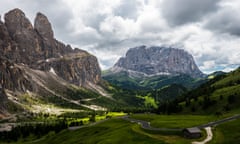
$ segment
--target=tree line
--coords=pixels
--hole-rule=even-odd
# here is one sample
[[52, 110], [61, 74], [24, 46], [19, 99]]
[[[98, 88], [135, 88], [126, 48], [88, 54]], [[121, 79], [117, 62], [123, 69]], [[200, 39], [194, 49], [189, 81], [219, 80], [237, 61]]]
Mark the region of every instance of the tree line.
[[56, 133], [57, 133], [64, 129], [68, 128], [68, 125], [66, 120], [58, 120], [57, 122], [49, 123], [51, 122], [37, 123], [32, 123], [24, 124], [13, 127], [11, 131], [1, 131], [0, 134], [0, 141], [5, 142], [11, 142], [16, 141], [21, 138], [23, 139], [28, 137], [31, 135], [33, 135], [37, 137], [35, 138], [39, 138], [44, 135], [52, 131]]

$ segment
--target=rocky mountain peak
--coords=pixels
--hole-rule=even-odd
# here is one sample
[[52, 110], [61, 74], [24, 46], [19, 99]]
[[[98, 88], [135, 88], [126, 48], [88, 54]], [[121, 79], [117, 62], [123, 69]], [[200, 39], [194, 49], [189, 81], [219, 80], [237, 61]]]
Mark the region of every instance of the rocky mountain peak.
[[53, 39], [54, 35], [51, 24], [48, 20], [48, 18], [43, 14], [39, 12], [38, 12], [35, 19], [34, 23], [34, 27], [36, 30], [43, 38], [48, 39]]
[[[89, 83], [96, 84], [101, 80], [101, 71], [97, 61], [96, 57], [84, 51], [80, 50], [73, 50], [70, 45], [66, 45], [63, 43], [55, 39], [51, 24], [48, 19], [45, 15], [39, 12], [36, 16], [34, 24], [34, 29], [31, 23], [25, 15], [24, 12], [17, 8], [12, 10], [5, 14], [5, 21], [0, 23], [0, 56], [17, 65], [23, 65], [30, 68], [30, 69], [37, 70], [44, 72], [48, 72], [50, 71], [55, 74], [60, 78], [70, 83], [75, 84], [79, 86], [85, 86]], [[10, 74], [5, 67], [0, 67], [1, 74]], [[12, 87], [13, 83], [17, 83], [16, 85], [27, 85], [24, 83], [20, 83], [17, 81], [7, 81]], [[0, 82], [4, 79], [0, 76]], [[15, 77], [10, 75], [9, 77]], [[10, 86], [6, 88], [10, 89]], [[22, 91], [22, 89], [18, 89], [18, 90]], [[15, 84], [13, 87], [15, 88]], [[0, 63], [1, 66], [1, 60]]]
[[5, 13], [5, 18], [4, 16], [6, 26], [11, 36], [14, 37], [15, 34], [18, 34], [24, 32], [28, 30], [32, 31], [33, 29], [33, 27], [31, 23], [25, 15], [24, 12], [17, 8], [15, 9], [14, 9], [10, 11], [6, 14]]
[[189, 75], [195, 78], [204, 76], [203, 75], [203, 74], [198, 68], [194, 61], [193, 57], [187, 52], [181, 49], [173, 48], [160, 47], [156, 46], [149, 47], [143, 46], [138, 46], [140, 47], [131, 48], [127, 51], [126, 56], [119, 59], [119, 60], [114, 66], [111, 70], [114, 72], [125, 71], [126, 71], [132, 74], [139, 74], [147, 76], [164, 75], [170, 75], [185, 74]]

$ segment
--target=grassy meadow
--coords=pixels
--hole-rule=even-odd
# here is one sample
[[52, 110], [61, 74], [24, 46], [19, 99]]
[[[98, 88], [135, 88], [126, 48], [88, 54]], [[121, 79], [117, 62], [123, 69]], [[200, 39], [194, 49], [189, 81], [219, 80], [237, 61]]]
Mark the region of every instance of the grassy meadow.
[[64, 130], [56, 134], [51, 132], [47, 135], [39, 139], [35, 140], [31, 140], [31, 138], [25, 139], [21, 139], [14, 143], [23, 144], [44, 144], [48, 143], [65, 144], [97, 144], [95, 143], [102, 144], [120, 144], [124, 143], [131, 144], [150, 144], [148, 143], [157, 144], [165, 144], [169, 143], [174, 144], [190, 144], [192, 140], [186, 139], [179, 135], [170, 134], [168, 135], [164, 134], [155, 132], [153, 133], [142, 129], [138, 124], [134, 123], [118, 118], [114, 118], [109, 120], [90, 127], [86, 127], [76, 130], [72, 131], [68, 130]]
[[232, 144], [239, 143], [240, 141], [240, 128], [239, 123], [240, 125], [240, 119], [232, 121], [231, 121], [220, 125], [214, 128], [213, 129], [213, 136], [214, 134], [213, 140], [208, 144]]
[[133, 114], [135, 115], [130, 116], [135, 119], [139, 119], [144, 120], [150, 122], [152, 127], [165, 128], [185, 128], [192, 127], [207, 123], [218, 119], [220, 118], [215, 116], [195, 115], [165, 115], [147, 114]]

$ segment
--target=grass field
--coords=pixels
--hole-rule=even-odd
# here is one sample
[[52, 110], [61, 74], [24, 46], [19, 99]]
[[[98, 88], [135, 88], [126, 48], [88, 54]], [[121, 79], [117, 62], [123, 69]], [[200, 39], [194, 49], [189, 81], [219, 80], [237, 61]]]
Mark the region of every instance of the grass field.
[[214, 136], [212, 142], [211, 140], [210, 144], [235, 144], [240, 142], [240, 128], [239, 123], [240, 125], [240, 119], [239, 119], [237, 120], [236, 120], [222, 124], [218, 126], [215, 129], [214, 127], [213, 134]]
[[207, 123], [213, 121], [220, 119], [214, 116], [196, 115], [165, 115], [147, 114], [135, 114], [131, 116], [132, 118], [139, 119], [147, 121], [151, 123], [151, 126], [161, 128], [184, 128], [196, 126]]
[[[126, 113], [120, 112], [108, 112], [107, 114], [103, 113], [105, 114], [99, 115], [97, 114], [95, 117], [95, 121], [98, 121], [106, 119], [108, 117], [112, 117], [110, 118], [115, 117], [117, 117], [126, 115]], [[70, 124], [70, 123], [75, 121], [79, 122], [82, 121], [84, 125], [85, 124], [89, 124], [90, 122], [90, 116], [91, 118], [90, 114], [88, 117], [78, 118], [71, 119], [70, 117], [68, 120], [68, 124]]]
[[[166, 144], [164, 143], [173, 144], [189, 144], [193, 141], [200, 141], [204, 139], [204, 137], [197, 139], [187, 139], [183, 138], [181, 132], [155, 131], [145, 130], [141, 128], [138, 124], [127, 121], [120, 118], [113, 118], [93, 126], [84, 127], [80, 129], [72, 131], [68, 130], [64, 130], [56, 134], [52, 132], [39, 139], [33, 136], [31, 136], [26, 139], [21, 139], [13, 144], [47, 144], [45, 143], [59, 144], [120, 144], [124, 143], [129, 144], [152, 144]], [[137, 119], [141, 119], [146, 121], [150, 121], [152, 126], [156, 127], [169, 128], [181, 128], [190, 127], [210, 122], [216, 120], [216, 116], [186, 115], [166, 115], [144, 114], [135, 114], [130, 117]], [[236, 120], [218, 126], [215, 128], [213, 128], [213, 132], [214, 138], [209, 144], [227, 143], [226, 144], [240, 142], [240, 128], [239, 126], [240, 120]], [[108, 113], [111, 115], [123, 115], [123, 113]]]
[[16, 143], [33, 144], [44, 144], [48, 143], [65, 144], [96, 144], [94, 143], [103, 144], [120, 144], [124, 143], [133, 144], [137, 143], [142, 144], [156, 143], [157, 144], [165, 144], [164, 140], [160, 140], [160, 138], [152, 136], [151, 134], [147, 134], [146, 132], [142, 131], [140, 127], [137, 125], [121, 119], [112, 119], [110, 120], [105, 122], [91, 127], [87, 127], [83, 128], [73, 131], [65, 130], [61, 132], [58, 134], [52, 134], [36, 141], [34, 142], [19, 141]]
[[178, 134], [162, 132], [152, 132], [147, 130], [143, 130], [138, 124], [129, 122], [125, 120], [117, 118], [114, 118], [99, 124], [93, 126], [87, 127], [82, 128], [74, 131], [64, 130], [60, 133], [56, 134], [52, 132], [45, 136], [39, 139], [32, 141], [28, 138], [27, 140], [20, 140], [15, 143], [22, 144], [44, 144], [48, 143], [57, 144], [111, 144], [124, 144], [122, 143], [131, 144], [158, 144], [163, 144], [167, 143], [174, 144], [190, 144], [192, 140], [186, 139], [182, 137], [180, 133]]

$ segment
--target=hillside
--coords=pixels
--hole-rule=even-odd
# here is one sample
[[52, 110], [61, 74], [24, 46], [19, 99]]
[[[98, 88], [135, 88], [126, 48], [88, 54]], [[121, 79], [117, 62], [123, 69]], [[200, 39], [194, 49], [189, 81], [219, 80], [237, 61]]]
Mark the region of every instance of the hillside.
[[175, 84], [171, 84], [173, 85], [166, 86], [159, 89], [157, 89], [156, 93], [156, 97], [157, 101], [168, 101], [166, 100], [170, 101], [175, 99], [184, 94], [188, 91], [187, 88], [186, 88], [181, 85]]
[[[208, 80], [206, 76], [200, 71], [194, 61], [192, 56], [190, 54], [183, 50], [175, 48], [158, 47], [156, 46], [152, 47], [140, 46], [139, 47], [131, 48], [127, 51], [126, 56], [119, 59], [117, 63], [111, 68], [103, 72], [102, 73], [102, 78], [110, 83], [114, 86], [118, 87], [127, 91], [146, 91], [140, 94], [143, 96], [149, 96], [154, 99], [156, 103], [163, 102], [169, 100], [173, 100], [187, 91], [197, 87]], [[134, 96], [131, 98], [134, 99]]]
[[206, 81], [204, 78], [199, 79], [195, 79], [187, 75], [182, 74], [180, 75], [173, 76], [169, 75], [163, 75], [148, 77], [140, 77], [142, 78], [134, 77], [129, 77], [129, 75], [125, 72], [120, 72], [113, 75], [103, 75], [103, 79], [115, 85], [125, 89], [136, 90], [140, 89], [147, 90], [156, 89], [164, 87], [172, 84], [176, 84], [181, 85], [189, 89], [195, 88]]
[[[175, 48], [171, 48], [154, 46], [150, 47], [144, 46], [140, 46], [138, 47], [130, 48], [127, 52], [125, 57], [120, 58], [116, 64], [111, 68], [107, 70], [102, 73], [102, 78], [112, 84], [116, 86], [130, 91], [134, 91], [143, 90], [151, 93], [151, 97], [155, 98], [155, 102], [160, 101], [172, 100], [189, 90], [195, 88], [201, 84], [207, 81], [205, 76], [198, 68], [194, 61], [193, 57], [187, 52], [183, 50]], [[156, 89], [158, 93], [156, 97]]]
[[184, 108], [183, 111], [185, 113], [190, 113], [211, 114], [220, 114], [230, 112], [239, 112], [240, 108], [240, 68], [237, 69], [227, 74], [217, 76], [206, 83], [202, 85], [198, 88], [187, 93], [184, 98], [184, 101], [180, 103]]
[[4, 22], [0, 21], [0, 118], [11, 116], [14, 114], [31, 113], [41, 113], [56, 114], [58, 115], [64, 112], [73, 112], [95, 110], [105, 110], [120, 106], [123, 107], [129, 104], [125, 102], [119, 102], [113, 99], [111, 95], [103, 89], [107, 86], [102, 85], [103, 81], [101, 77], [101, 72], [97, 58], [86, 51], [77, 48], [73, 49], [70, 45], [66, 45], [55, 38], [51, 24], [46, 16], [40, 12], [36, 14], [33, 25], [21, 9], [16, 8], [6, 13], [4, 17]]

